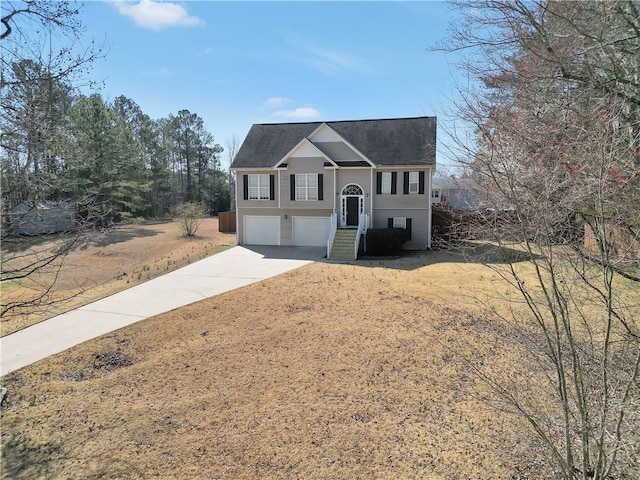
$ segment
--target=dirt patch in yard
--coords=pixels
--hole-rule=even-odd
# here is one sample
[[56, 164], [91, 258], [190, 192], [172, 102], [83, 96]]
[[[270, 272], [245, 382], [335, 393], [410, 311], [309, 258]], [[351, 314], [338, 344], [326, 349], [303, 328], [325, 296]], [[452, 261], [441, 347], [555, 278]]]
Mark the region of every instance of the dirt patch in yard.
[[[101, 232], [89, 232], [81, 237], [76, 248], [64, 258], [63, 263], [55, 262], [30, 278], [14, 282], [2, 282], [2, 305], [35, 298], [51, 285], [53, 286], [41, 307], [33, 308], [15, 309], [1, 319], [1, 334], [5, 335], [58, 314], [91, 302], [181, 267], [227, 248], [236, 242], [235, 234], [219, 233], [217, 218], [203, 219], [196, 237], [187, 238], [183, 236], [178, 222], [170, 221], [152, 223], [141, 225], [123, 225]], [[30, 259], [39, 252], [48, 252], [56, 245], [70, 238], [66, 236], [17, 239], [12, 245], [3, 245], [3, 258], [8, 248], [18, 249], [25, 259]]]
[[226, 479], [285, 478], [381, 478], [482, 479], [544, 478], [523, 424], [486, 406], [480, 399], [485, 388], [469, 367], [499, 371], [506, 376], [536, 376], [524, 365], [519, 347], [476, 316], [479, 306], [470, 300], [472, 292], [493, 292], [504, 288], [485, 266], [463, 263], [461, 258], [448, 252], [429, 252], [392, 259], [369, 259], [350, 264], [314, 263], [290, 272], [135, 324], [3, 377], [9, 391], [3, 412], [3, 461], [5, 478], [222, 478]]

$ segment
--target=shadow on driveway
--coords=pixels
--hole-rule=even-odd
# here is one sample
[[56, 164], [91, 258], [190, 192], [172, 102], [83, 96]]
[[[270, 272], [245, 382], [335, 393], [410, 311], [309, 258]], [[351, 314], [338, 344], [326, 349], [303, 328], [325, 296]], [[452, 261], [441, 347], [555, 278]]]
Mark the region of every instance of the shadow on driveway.
[[268, 246], [250, 245], [248, 246], [244, 246], [243, 248], [259, 254], [266, 258], [279, 259], [289, 259], [300, 260], [319, 261], [326, 260], [327, 251], [326, 247], [296, 247], [274, 246]]

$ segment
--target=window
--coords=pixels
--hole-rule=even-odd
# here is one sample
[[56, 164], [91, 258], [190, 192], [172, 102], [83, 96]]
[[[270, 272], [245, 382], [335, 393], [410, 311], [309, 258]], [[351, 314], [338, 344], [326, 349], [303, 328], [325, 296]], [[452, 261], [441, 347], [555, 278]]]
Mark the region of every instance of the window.
[[397, 178], [398, 172], [376, 172], [376, 194], [390, 194], [395, 195], [397, 192]]
[[387, 224], [388, 228], [393, 228], [403, 230], [404, 234], [402, 235], [403, 241], [410, 241], [412, 238], [412, 218], [408, 217], [388, 217], [388, 222]]
[[318, 200], [318, 174], [295, 174], [295, 200], [311, 200], [313, 201]]
[[431, 195], [432, 199], [437, 200], [440, 198], [440, 190], [438, 189], [433, 189]]
[[425, 194], [425, 171], [415, 172], [411, 172], [405, 171], [403, 177], [403, 194]]
[[248, 174], [248, 200], [270, 200], [270, 174]]
[[409, 193], [418, 193], [419, 189], [419, 173], [417, 172], [409, 172]]
[[393, 220], [393, 228], [407, 229], [406, 228], [406, 218], [404, 217], [394, 217]]
[[392, 176], [391, 172], [383, 172], [382, 174], [381, 193], [386, 194], [387, 194], [391, 193], [392, 183]]

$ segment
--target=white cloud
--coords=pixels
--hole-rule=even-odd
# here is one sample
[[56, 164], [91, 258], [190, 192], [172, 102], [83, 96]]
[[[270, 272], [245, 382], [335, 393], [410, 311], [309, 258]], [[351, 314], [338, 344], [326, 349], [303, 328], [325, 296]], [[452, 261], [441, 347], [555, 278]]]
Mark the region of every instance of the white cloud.
[[122, 0], [112, 0], [111, 2], [119, 12], [121, 14], [132, 19], [137, 26], [155, 31], [159, 31], [166, 27], [179, 26], [185, 27], [200, 26], [205, 22], [197, 17], [189, 15], [185, 7], [178, 4], [164, 1], [144, 0], [134, 3]]
[[314, 108], [310, 107], [301, 107], [294, 110], [283, 110], [275, 112], [271, 115], [278, 117], [288, 118], [292, 119], [315, 118], [320, 116], [320, 112]]
[[284, 97], [271, 97], [263, 102], [263, 105], [268, 108], [277, 108], [281, 107], [286, 104], [291, 103], [292, 100]]

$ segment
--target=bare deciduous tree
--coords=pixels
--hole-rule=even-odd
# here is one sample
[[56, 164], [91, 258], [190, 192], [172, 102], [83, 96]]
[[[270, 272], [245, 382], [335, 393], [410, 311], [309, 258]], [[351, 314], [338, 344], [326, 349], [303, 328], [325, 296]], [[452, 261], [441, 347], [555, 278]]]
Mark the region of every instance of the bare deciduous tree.
[[[33, 295], [2, 303], [0, 317], [19, 313], [23, 309], [46, 308], [53, 300], [50, 293], [68, 252], [77, 245], [78, 237], [72, 236], [58, 242], [52, 248], [24, 248], [24, 242], [17, 241], [11, 236], [9, 211], [12, 206], [26, 201], [34, 207], [31, 213], [38, 215], [40, 202], [44, 200], [56, 200], [62, 187], [59, 174], [60, 147], [66, 136], [63, 117], [69, 105], [73, 82], [82, 77], [94, 60], [101, 56], [101, 48], [93, 44], [83, 47], [79, 42], [83, 30], [77, 16], [79, 3], [63, 1], [29, 0], [17, 1], [8, 0], [1, 3], [0, 106], [0, 155], [2, 175], [2, 264], [1, 281], [29, 282]], [[46, 272], [49, 282], [41, 283], [39, 275]]]
[[240, 146], [239, 138], [235, 134], [227, 139], [226, 144], [226, 150], [228, 162], [229, 163], [228, 170], [228, 176], [229, 182], [231, 203], [230, 208], [231, 212], [235, 210], [235, 190], [236, 184], [234, 175], [231, 169], [231, 165], [237, 154]]
[[175, 210], [175, 215], [180, 224], [182, 231], [186, 237], [191, 237], [195, 236], [203, 218], [205, 218], [207, 212], [203, 205], [193, 202], [185, 202], [177, 206]]
[[[459, 115], [476, 128], [477, 141], [473, 146], [462, 140], [458, 143], [469, 148], [461, 160], [484, 188], [486, 199], [472, 227], [473, 236], [522, 253], [517, 259], [503, 258], [506, 266], [496, 269], [520, 295], [501, 314], [546, 380], [546, 393], [542, 398], [529, 385], [513, 385], [477, 368], [493, 388], [493, 398], [526, 420], [541, 441], [559, 478], [572, 479], [637, 478], [640, 474], [639, 452], [640, 438], [640, 290], [638, 270], [640, 183], [640, 15], [637, 2], [569, 2], [506, 0], [489, 0], [457, 3], [465, 18], [455, 25], [447, 49], [469, 49], [473, 52], [464, 68], [478, 80], [478, 90], [461, 92]], [[505, 250], [491, 249], [494, 256]]]

